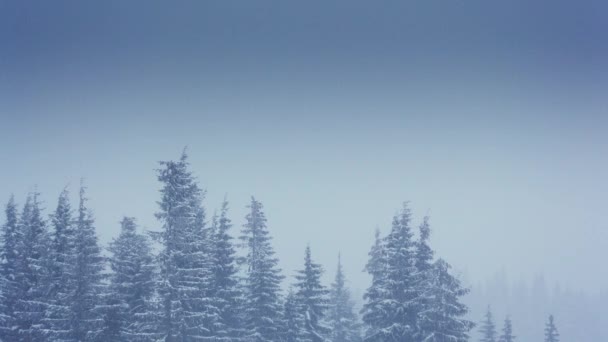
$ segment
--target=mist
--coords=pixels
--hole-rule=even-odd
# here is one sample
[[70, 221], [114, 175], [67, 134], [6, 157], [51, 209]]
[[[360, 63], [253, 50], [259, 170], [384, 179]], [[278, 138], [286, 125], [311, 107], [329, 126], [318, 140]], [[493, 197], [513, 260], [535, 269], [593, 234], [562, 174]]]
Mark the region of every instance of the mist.
[[[608, 8], [602, 1], [517, 1], [505, 3], [472, 0], [459, 2], [417, 1], [376, 3], [336, 1], [295, 4], [271, 1], [227, 2], [72, 2], [1, 1], [0, 7], [0, 199], [4, 204], [13, 193], [21, 206], [29, 193], [39, 192], [46, 218], [54, 209], [60, 192], [67, 187], [74, 204], [83, 177], [102, 247], [120, 234], [122, 216], [135, 217], [142, 230], [160, 230], [161, 224], [154, 214], [159, 211], [158, 160], [176, 160], [187, 146], [190, 168], [205, 193], [203, 203], [209, 219], [227, 198], [235, 234], [244, 226], [251, 195], [263, 202], [269, 230], [287, 290], [309, 244], [316, 261], [324, 267], [323, 283], [332, 283], [339, 254], [358, 309], [372, 278], [364, 270], [376, 230], [389, 235], [392, 217], [408, 202], [415, 228], [429, 215], [432, 249], [452, 265], [452, 270], [471, 291], [463, 300], [470, 308], [467, 318], [478, 324], [490, 305], [498, 326], [510, 315], [518, 341], [541, 341], [548, 314], [554, 314], [563, 341], [597, 341], [606, 339], [600, 312], [608, 301], [608, 274], [603, 272], [608, 255], [608, 227], [603, 213], [608, 192], [607, 56]], [[470, 333], [472, 342], [479, 339], [476, 327]]]

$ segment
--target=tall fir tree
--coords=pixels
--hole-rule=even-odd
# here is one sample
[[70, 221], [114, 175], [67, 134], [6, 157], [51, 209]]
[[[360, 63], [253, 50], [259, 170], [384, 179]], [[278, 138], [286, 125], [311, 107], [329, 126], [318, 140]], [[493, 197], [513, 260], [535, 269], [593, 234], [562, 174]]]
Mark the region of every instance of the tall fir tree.
[[262, 203], [252, 197], [248, 213], [246, 217], [246, 223], [243, 228], [241, 238], [246, 249], [246, 256], [244, 261], [247, 265], [246, 284], [246, 320], [247, 336], [257, 341], [274, 341], [279, 340], [281, 332], [280, 328], [281, 322], [280, 284], [283, 278], [281, 271], [278, 267], [278, 260], [271, 245], [271, 237], [267, 228]]
[[555, 324], [554, 317], [553, 315], [550, 315], [546, 324], [545, 331], [545, 342], [559, 342], [559, 336], [560, 336]]
[[468, 307], [460, 302], [460, 298], [468, 293], [468, 289], [463, 287], [458, 279], [449, 273], [450, 265], [442, 259], [438, 259], [433, 265], [430, 282], [427, 287], [423, 288], [421, 296], [427, 299], [423, 308], [419, 311], [418, 324], [418, 330], [423, 333], [418, 337], [420, 341], [437, 342], [465, 342], [469, 341], [469, 331], [473, 328], [474, 324], [464, 318], [468, 312]]
[[204, 212], [201, 206], [203, 194], [194, 177], [188, 169], [187, 155], [185, 149], [179, 161], [160, 162], [162, 168], [158, 170], [158, 180], [162, 183], [160, 209], [156, 216], [162, 223], [162, 230], [153, 235], [163, 247], [159, 257], [160, 273], [158, 282], [159, 304], [159, 332], [167, 342], [190, 340], [211, 335], [213, 327], [213, 317], [217, 317], [217, 310], [210, 306], [208, 295], [212, 279], [207, 238], [204, 226]]
[[418, 314], [416, 328], [416, 340], [432, 342], [465, 342], [469, 340], [469, 331], [473, 328], [474, 324], [463, 317], [469, 312], [467, 306], [462, 304], [460, 299], [470, 291], [463, 287], [458, 279], [450, 274], [450, 265], [445, 261], [440, 259], [433, 263], [433, 250], [429, 247], [430, 229], [429, 220], [426, 216], [419, 228], [420, 232], [419, 239], [416, 243], [416, 310]]
[[499, 338], [499, 342], [514, 342], [516, 338], [513, 332], [512, 322], [509, 316], [508, 315], [505, 319], [504, 324], [501, 335]]
[[228, 217], [228, 201], [224, 199], [218, 219], [213, 221], [215, 229], [212, 231], [214, 238], [214, 283], [215, 291], [214, 295], [218, 303], [218, 308], [220, 315], [220, 327], [216, 335], [219, 337], [229, 338], [227, 337], [235, 338], [241, 335], [241, 323], [239, 320], [239, 298], [243, 297], [238, 285], [238, 280], [237, 276], [238, 270], [236, 262], [235, 249], [232, 241], [233, 239], [229, 232], [232, 226], [231, 220]]
[[0, 253], [1, 260], [0, 267], [0, 311], [0, 340], [8, 341], [17, 339], [17, 335], [14, 328], [16, 323], [14, 310], [16, 302], [21, 297], [21, 291], [20, 282], [17, 276], [20, 252], [20, 245], [23, 238], [18, 219], [17, 206], [13, 195], [12, 194], [5, 208], [6, 221], [2, 228], [1, 242], [2, 246]]
[[21, 293], [16, 302], [15, 307], [16, 327], [18, 331], [18, 339], [22, 341], [37, 341], [44, 338], [42, 322], [46, 311], [44, 291], [46, 287], [44, 283], [46, 267], [45, 258], [48, 252], [47, 243], [49, 239], [46, 223], [42, 216], [38, 193], [34, 192], [26, 201], [21, 217], [20, 226], [23, 238], [20, 244], [16, 276], [19, 280], [19, 285], [21, 289]]
[[364, 336], [373, 338], [381, 328], [383, 315], [380, 309], [380, 305], [381, 299], [385, 297], [386, 253], [383, 239], [381, 237], [379, 229], [375, 230], [375, 241], [369, 253], [369, 260], [364, 270], [371, 275], [372, 281], [371, 285], [366, 291], [364, 295], [365, 302], [361, 311], [363, 321], [367, 324], [367, 329]]
[[85, 187], [81, 184], [79, 195], [79, 204], [75, 226], [74, 241], [73, 280], [73, 292], [70, 299], [71, 323], [71, 337], [77, 341], [84, 341], [96, 339], [102, 327], [103, 322], [96, 310], [100, 303], [99, 299], [103, 293], [103, 272], [105, 265], [97, 239], [92, 212], [87, 206], [88, 199], [85, 193]]
[[310, 245], [305, 248], [304, 268], [297, 273], [295, 286], [296, 295], [301, 304], [305, 320], [306, 339], [316, 342], [325, 341], [331, 330], [327, 327], [325, 320], [329, 306], [329, 291], [321, 283], [321, 278], [323, 270], [321, 265], [313, 262], [311, 255]]
[[438, 328], [441, 323], [436, 321], [443, 316], [437, 316], [437, 304], [434, 296], [439, 294], [436, 287], [435, 291], [430, 291], [433, 287], [435, 278], [433, 263], [434, 253], [432, 249], [429, 245], [430, 233], [429, 217], [425, 216], [422, 223], [419, 227], [419, 239], [415, 243], [415, 267], [416, 271], [415, 275], [416, 291], [417, 291], [415, 301], [416, 310], [419, 314], [415, 333], [416, 339], [421, 340], [435, 338]]
[[[406, 202], [400, 214], [394, 218], [392, 228], [384, 243], [386, 256], [385, 278], [380, 289], [381, 294], [376, 302], [370, 303], [376, 312], [375, 316], [376, 322], [370, 322], [378, 327], [372, 334], [367, 336], [365, 340], [386, 342], [391, 341], [409, 342], [414, 340], [417, 320], [416, 303], [416, 274], [413, 236], [410, 225], [411, 214]], [[369, 323], [369, 316], [364, 318]]]
[[496, 342], [496, 338], [497, 334], [495, 325], [492, 313], [490, 307], [488, 307], [484, 319], [480, 325], [480, 333], [481, 335], [480, 342]]
[[357, 316], [354, 310], [354, 303], [351, 298], [349, 290], [346, 285], [346, 280], [344, 275], [340, 256], [339, 255], [337, 269], [334, 282], [332, 284], [330, 292], [330, 306], [328, 318], [331, 331], [331, 338], [332, 342], [356, 342], [361, 340], [360, 327]]
[[150, 301], [154, 293], [154, 274], [155, 268], [150, 245], [146, 236], [138, 233], [135, 219], [130, 217], [124, 217], [121, 222], [121, 228], [120, 235], [110, 243], [109, 250], [111, 254], [109, 262], [112, 271], [106, 299], [105, 321], [103, 334], [99, 340], [108, 341], [151, 341], [155, 336], [154, 332], [149, 329], [146, 324], [148, 320], [147, 316], [150, 310]]
[[74, 279], [74, 270], [75, 252], [74, 248], [75, 238], [75, 231], [68, 191], [65, 189], [59, 196], [55, 212], [50, 216], [53, 228], [51, 246], [49, 253], [48, 261], [46, 301], [47, 306], [44, 321], [46, 339], [57, 341], [70, 341], [71, 323], [71, 297], [74, 292], [74, 282], [69, 280]]

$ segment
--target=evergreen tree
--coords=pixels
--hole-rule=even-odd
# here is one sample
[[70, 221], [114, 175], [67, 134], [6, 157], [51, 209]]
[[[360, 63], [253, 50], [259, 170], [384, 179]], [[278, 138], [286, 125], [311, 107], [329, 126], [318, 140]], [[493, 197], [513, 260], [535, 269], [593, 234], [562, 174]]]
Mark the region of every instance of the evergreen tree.
[[368, 334], [365, 340], [386, 342], [391, 341], [409, 342], [414, 340], [417, 321], [416, 300], [417, 292], [416, 288], [415, 247], [410, 226], [410, 210], [405, 203], [400, 214], [394, 218], [391, 231], [385, 239], [384, 245], [386, 257], [385, 277], [378, 287], [379, 295], [377, 299], [373, 301], [368, 300], [367, 305], [371, 312], [363, 319], [374, 328], [372, 334]]
[[20, 228], [18, 220], [17, 207], [13, 196], [11, 196], [5, 208], [6, 221], [2, 228], [2, 233], [1, 237], [2, 247], [0, 251], [0, 287], [0, 340], [4, 340], [8, 341], [17, 339], [16, 332], [14, 328], [16, 323], [14, 313], [16, 301], [20, 298], [21, 294], [20, 282], [17, 276], [19, 260], [19, 250], [22, 239], [22, 232]]
[[161, 191], [160, 210], [156, 215], [163, 225], [162, 231], [153, 235], [163, 246], [159, 257], [160, 265], [160, 276], [157, 287], [160, 298], [159, 323], [159, 332], [167, 342], [190, 340], [211, 335], [213, 327], [212, 317], [217, 316], [217, 310], [210, 306], [208, 295], [212, 279], [207, 237], [204, 226], [204, 212], [201, 206], [203, 193], [188, 168], [187, 155], [184, 151], [179, 161], [160, 162], [162, 167], [158, 172], [158, 179], [163, 185]]
[[227, 216], [228, 210], [228, 203], [225, 198], [221, 208], [219, 220], [212, 225], [216, 228], [212, 231], [214, 238], [214, 283], [215, 291], [214, 295], [217, 299], [221, 325], [217, 333], [217, 337], [238, 337], [241, 324], [238, 316], [239, 312], [239, 299], [242, 295], [238, 287], [237, 269], [235, 251], [229, 230], [232, 226], [231, 221]]
[[48, 235], [46, 223], [43, 218], [38, 198], [39, 194], [35, 192], [26, 201], [19, 224], [21, 232], [23, 238], [19, 245], [19, 255], [16, 275], [20, 289], [20, 293], [15, 304], [15, 326], [19, 335], [18, 339], [22, 341], [37, 341], [42, 339], [43, 333], [42, 321], [46, 310], [44, 293], [45, 285], [43, 281], [45, 277], [45, 257], [48, 251], [47, 247]]
[[284, 304], [284, 331], [282, 335], [282, 341], [289, 342], [305, 342], [304, 336], [307, 334], [304, 328], [305, 324], [301, 306], [295, 293], [290, 289]]
[[545, 342], [559, 342], [559, 334], [554, 321], [554, 316], [550, 315], [548, 319], [548, 321], [545, 328]]
[[330, 294], [330, 300], [329, 321], [331, 332], [331, 340], [334, 342], [353, 342], [360, 341], [360, 327], [357, 321], [357, 317], [354, 311], [354, 304], [351, 299], [349, 290], [346, 286], [346, 280], [343, 272], [340, 255], [339, 255], [335, 280], [331, 287]]
[[361, 310], [362, 314], [362, 318], [368, 328], [364, 336], [371, 337], [375, 336], [382, 325], [382, 314], [380, 310], [380, 301], [385, 295], [386, 257], [386, 253], [384, 243], [380, 235], [380, 231], [376, 228], [375, 235], [375, 242], [368, 254], [369, 260], [364, 270], [372, 276], [372, 284], [366, 291], [364, 295], [366, 302]]
[[489, 306], [484, 319], [481, 323], [480, 328], [481, 337], [480, 342], [496, 342], [496, 336], [497, 334], [495, 325], [493, 320], [493, 316]]
[[313, 262], [311, 256], [311, 251], [309, 246], [307, 246], [305, 252], [304, 268], [297, 273], [295, 286], [296, 290], [296, 295], [301, 304], [305, 319], [306, 338], [312, 341], [323, 341], [330, 331], [324, 322], [329, 306], [328, 291], [321, 283], [321, 278], [323, 271], [321, 265]]
[[460, 298], [467, 294], [469, 290], [463, 287], [458, 279], [449, 273], [450, 265], [442, 259], [432, 262], [433, 252], [428, 243], [430, 232], [428, 217], [425, 217], [420, 227], [420, 237], [416, 245], [416, 281], [417, 285], [416, 309], [418, 313], [416, 329], [416, 340], [434, 342], [465, 342], [469, 340], [468, 332], [473, 328], [473, 323], [463, 318], [468, 313], [468, 308], [460, 302]]
[[502, 334], [499, 338], [499, 342], [513, 342], [515, 341], [515, 337], [513, 334], [512, 323], [510, 317], [507, 316], [504, 322], [503, 331], [502, 329]]
[[[474, 324], [463, 317], [468, 313], [468, 308], [460, 302], [460, 298], [468, 293], [468, 289], [462, 287], [460, 281], [449, 273], [450, 265], [442, 259], [438, 259], [433, 265], [430, 282], [427, 287], [422, 290], [422, 297], [426, 299], [424, 302], [425, 306], [419, 311], [418, 326], [421, 333], [419, 340], [433, 342], [465, 342], [469, 340], [469, 331], [473, 328]], [[487, 341], [494, 341], [493, 338]]]
[[252, 197], [249, 207], [250, 211], [247, 215], [241, 238], [247, 250], [245, 261], [247, 265], [246, 286], [246, 327], [248, 331], [248, 336], [258, 341], [277, 341], [280, 337], [281, 308], [280, 299], [280, 285], [282, 278], [275, 253], [271, 245], [271, 238], [266, 226], [266, 220], [261, 203]]
[[60, 195], [55, 212], [51, 216], [51, 220], [53, 228], [51, 246], [47, 263], [48, 269], [46, 283], [48, 286], [46, 293], [46, 304], [47, 308], [45, 316], [43, 320], [45, 328], [45, 337], [51, 340], [57, 341], [70, 339], [71, 319], [71, 296], [74, 291], [72, 279], [74, 279], [73, 275], [75, 255], [74, 245], [75, 241], [75, 232], [71, 206], [69, 202], [69, 192], [65, 189]]
[[154, 292], [154, 266], [149, 243], [147, 237], [137, 233], [135, 219], [128, 217], [124, 217], [121, 222], [121, 231], [119, 237], [112, 241], [108, 249], [111, 253], [110, 264], [112, 271], [110, 278], [109, 290], [105, 315], [105, 325], [101, 340], [106, 341], [123, 341], [150, 340], [153, 336], [144, 325], [150, 308], [150, 300]]
[[99, 299], [103, 293], [103, 279], [104, 261], [98, 243], [94, 225], [94, 221], [91, 210], [86, 205], [87, 199], [85, 195], [85, 187], [81, 185], [79, 197], [78, 215], [75, 222], [74, 245], [74, 255], [72, 275], [73, 279], [67, 281], [73, 281], [70, 302], [71, 319], [71, 337], [77, 341], [84, 341], [94, 339], [100, 331], [103, 321], [96, 311], [97, 307], [100, 303]]

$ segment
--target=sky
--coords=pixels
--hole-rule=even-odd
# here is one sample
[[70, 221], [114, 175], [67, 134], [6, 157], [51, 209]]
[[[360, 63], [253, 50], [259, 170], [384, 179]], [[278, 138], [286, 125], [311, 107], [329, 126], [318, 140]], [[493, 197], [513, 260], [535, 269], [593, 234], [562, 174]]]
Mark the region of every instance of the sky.
[[227, 195], [235, 235], [243, 224], [250, 195], [263, 202], [283, 272], [290, 277], [302, 263], [305, 245], [310, 244], [314, 258], [324, 265], [330, 282], [340, 252], [352, 288], [359, 294], [369, 285], [363, 269], [376, 227], [387, 233], [393, 214], [408, 200], [417, 226], [424, 215], [430, 215], [433, 247], [470, 283], [480, 282], [504, 270], [515, 280], [543, 275], [550, 283], [594, 293], [608, 289], [608, 274], [602, 271], [608, 258], [608, 222], [605, 217], [608, 189], [608, 5], [601, 0], [429, 1], [309, 1], [302, 3], [279, 1], [183, 1], [178, 3], [155, 1], [0, 1], [0, 200], [6, 202], [12, 192], [21, 204], [29, 191], [40, 190], [48, 214], [55, 207], [57, 196], [67, 185], [75, 199], [81, 176], [85, 179], [100, 239], [105, 244], [117, 235], [122, 215], [135, 216], [141, 226], [154, 231], [160, 227], [153, 214], [158, 210], [157, 161], [177, 159], [187, 145], [192, 169], [207, 192], [205, 206], [210, 216]]

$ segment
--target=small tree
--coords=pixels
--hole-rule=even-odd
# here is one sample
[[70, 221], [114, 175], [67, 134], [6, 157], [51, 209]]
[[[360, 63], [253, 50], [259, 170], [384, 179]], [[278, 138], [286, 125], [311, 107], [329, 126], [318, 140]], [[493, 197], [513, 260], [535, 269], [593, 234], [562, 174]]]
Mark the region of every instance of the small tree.
[[354, 311], [354, 304], [351, 299], [349, 290], [346, 286], [346, 280], [344, 275], [340, 257], [339, 255], [335, 280], [331, 287], [330, 294], [330, 305], [328, 318], [331, 331], [331, 338], [333, 342], [355, 342], [361, 340], [360, 331], [360, 327], [357, 316]]
[[502, 329], [502, 334], [499, 339], [499, 342], [513, 342], [515, 341], [515, 337], [513, 334], [512, 323], [510, 317], [507, 316], [504, 322], [503, 331]]
[[305, 319], [305, 329], [307, 333], [307, 338], [313, 341], [323, 341], [325, 336], [329, 333], [329, 328], [323, 323], [329, 307], [328, 291], [321, 283], [321, 278], [323, 271], [321, 265], [313, 262], [312, 260], [310, 247], [308, 245], [305, 250], [304, 267], [296, 276], [297, 281], [295, 287], [297, 290], [296, 295], [301, 303], [303, 312]]
[[490, 307], [488, 307], [484, 319], [481, 323], [480, 328], [481, 337], [480, 342], [496, 342], [496, 328], [493, 320], [493, 316]]
[[559, 342], [559, 334], [554, 321], [554, 316], [550, 315], [548, 319], [548, 321], [545, 328], [545, 342]]

